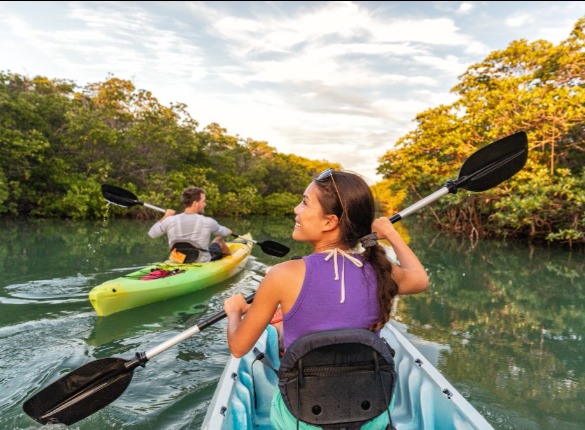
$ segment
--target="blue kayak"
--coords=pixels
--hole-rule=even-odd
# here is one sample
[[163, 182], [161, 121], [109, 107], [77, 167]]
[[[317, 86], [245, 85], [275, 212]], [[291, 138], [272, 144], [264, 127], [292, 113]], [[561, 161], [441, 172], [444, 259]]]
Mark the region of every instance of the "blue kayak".
[[[399, 430], [422, 430], [426, 429], [439, 430], [488, 430], [493, 428], [486, 420], [397, 329], [393, 322], [389, 322], [380, 333], [397, 353], [394, 358], [398, 377], [395, 390], [395, 400], [392, 415], [393, 424]], [[203, 423], [202, 430], [271, 430], [269, 414], [271, 402], [278, 380], [273, 370], [255, 360], [255, 355], [251, 352], [239, 359], [231, 356], [223, 372]], [[269, 360], [277, 367], [280, 363], [277, 334], [273, 327], [269, 326], [255, 345], [260, 351], [264, 351]], [[253, 406], [253, 390], [257, 407]], [[253, 373], [251, 366], [254, 362]]]

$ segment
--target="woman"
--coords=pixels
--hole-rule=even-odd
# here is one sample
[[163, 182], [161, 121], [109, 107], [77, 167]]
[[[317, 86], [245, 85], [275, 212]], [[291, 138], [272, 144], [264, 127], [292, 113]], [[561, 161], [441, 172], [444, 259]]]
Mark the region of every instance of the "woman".
[[[284, 348], [303, 335], [315, 331], [343, 328], [364, 328], [377, 331], [389, 320], [394, 296], [398, 294], [412, 294], [424, 291], [428, 284], [428, 275], [419, 260], [386, 217], [375, 218], [375, 202], [369, 187], [362, 177], [355, 174], [327, 169], [307, 186], [301, 203], [295, 207], [295, 223], [292, 239], [312, 244], [313, 253], [301, 259], [287, 261], [273, 266], [259, 285], [252, 304], [248, 305], [241, 294], [234, 295], [223, 302], [227, 318], [227, 339], [231, 354], [240, 358], [252, 348], [270, 322], [278, 306], [283, 310], [283, 338]], [[400, 265], [392, 264], [377, 239], [387, 239], [392, 246]], [[282, 403], [277, 389], [271, 415], [274, 427], [278, 428], [276, 413], [283, 413]], [[361, 246], [364, 252], [355, 252]]]

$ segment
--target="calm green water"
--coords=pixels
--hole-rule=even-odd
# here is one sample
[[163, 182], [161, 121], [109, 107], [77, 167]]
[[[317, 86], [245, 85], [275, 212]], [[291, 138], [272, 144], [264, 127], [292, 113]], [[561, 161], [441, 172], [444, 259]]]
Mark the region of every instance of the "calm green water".
[[[412, 246], [430, 272], [431, 284], [426, 293], [399, 299], [394, 317], [401, 322], [408, 337], [497, 429], [585, 429], [585, 254], [509, 243], [483, 241], [472, 251], [469, 243], [413, 228], [409, 232]], [[268, 267], [278, 261], [256, 246], [246, 271], [226, 283], [190, 295], [105, 317], [96, 316], [86, 296], [93, 286], [165, 257], [165, 239], [151, 240], [145, 235], [151, 223], [126, 220], [91, 222], [37, 221], [26, 223], [1, 220], [0, 265], [3, 274], [0, 285], [0, 429], [44, 429], [22, 411], [22, 404], [34, 393], [65, 374], [97, 358], [112, 357], [132, 358], [135, 352], [146, 351], [220, 310], [224, 298], [238, 290], [247, 294], [254, 290]], [[115, 402], [67, 429], [199, 429], [228, 355], [224, 332], [224, 320], [154, 357], [145, 367], [136, 369], [131, 384]], [[307, 248], [290, 240], [293, 219], [259, 218], [224, 222], [236, 233], [252, 232], [256, 241], [274, 240], [292, 247], [291, 256], [307, 253]], [[45, 426], [54, 430], [66, 426]]]

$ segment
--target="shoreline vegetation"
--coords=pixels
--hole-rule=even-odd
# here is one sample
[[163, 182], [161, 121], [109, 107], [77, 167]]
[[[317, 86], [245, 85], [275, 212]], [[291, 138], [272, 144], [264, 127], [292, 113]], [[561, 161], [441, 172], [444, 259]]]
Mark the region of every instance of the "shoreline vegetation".
[[[81, 86], [70, 80], [25, 76], [0, 70], [0, 217], [99, 219], [105, 216], [149, 219], [158, 216], [147, 209], [107, 207], [100, 191], [101, 184], [108, 183], [128, 189], [140, 197], [161, 207], [178, 207], [179, 192], [194, 183], [206, 189], [209, 203], [205, 211], [212, 216], [245, 217], [251, 215], [288, 216], [300, 198], [309, 179], [326, 168], [344, 169], [342, 165], [278, 152], [266, 142], [230, 135], [216, 122], [201, 128], [197, 120], [191, 117], [184, 102], [162, 106], [150, 91], [135, 88], [133, 82], [108, 75], [105, 81]], [[442, 200], [416, 215], [419, 221], [477, 240], [485, 237], [523, 239], [533, 242], [561, 244], [570, 248], [585, 246], [585, 51], [585, 18], [580, 18], [568, 38], [557, 45], [541, 40], [530, 43], [523, 39], [514, 41], [504, 50], [492, 52], [482, 62], [469, 67], [452, 91], [459, 96], [456, 102], [423, 111], [416, 116], [416, 128], [395, 142], [388, 142], [388, 150], [379, 160], [378, 172], [384, 180], [372, 185], [381, 212], [388, 216], [443, 187], [470, 154], [489, 143], [519, 131], [527, 132], [529, 151], [527, 165], [513, 177], [493, 189], [475, 194], [462, 192]]]

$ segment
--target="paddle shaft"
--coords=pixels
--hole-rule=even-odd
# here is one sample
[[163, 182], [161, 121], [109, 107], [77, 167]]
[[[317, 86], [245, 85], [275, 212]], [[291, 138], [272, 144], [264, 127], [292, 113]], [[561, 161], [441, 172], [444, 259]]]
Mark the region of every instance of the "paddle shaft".
[[247, 238], [237, 234], [232, 233], [232, 236], [242, 239], [246, 241], [251, 242], [255, 244], [259, 244], [259, 242], [255, 240]]
[[417, 211], [423, 207], [433, 202], [449, 192], [449, 188], [446, 186], [426, 197], [413, 204], [405, 209], [394, 215], [390, 219], [391, 223], [396, 223], [405, 217]]
[[[220, 311], [196, 325], [180, 333], [157, 346], [145, 352], [144, 354], [147, 359], [151, 359], [153, 357], [177, 344], [186, 339], [196, 334], [226, 317], [225, 311]], [[246, 303], [252, 303], [255, 293], [245, 297]]]
[[146, 203], [142, 202], [143, 206], [154, 210], [162, 213], [166, 213], [166, 210], [162, 208]]
[[239, 238], [246, 241], [251, 242], [258, 245], [264, 252], [270, 255], [278, 257], [283, 257], [290, 252], [290, 248], [280, 243], [269, 240], [263, 242], [259, 242], [255, 240], [251, 239], [232, 233], [232, 236]]

